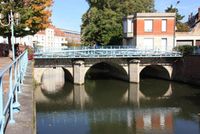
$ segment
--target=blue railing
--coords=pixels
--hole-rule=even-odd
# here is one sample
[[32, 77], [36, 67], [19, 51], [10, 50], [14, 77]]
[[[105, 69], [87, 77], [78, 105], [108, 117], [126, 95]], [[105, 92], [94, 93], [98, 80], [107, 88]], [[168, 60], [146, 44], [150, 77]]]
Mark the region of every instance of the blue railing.
[[[19, 107], [20, 105], [18, 101], [18, 93], [20, 93], [21, 87], [21, 85], [23, 81], [27, 66], [28, 62], [28, 54], [27, 50], [26, 50], [10, 64], [2, 70], [0, 72], [0, 134], [4, 134], [5, 128], [7, 123], [14, 123], [15, 121], [13, 117], [13, 114], [14, 110], [19, 110]], [[8, 89], [6, 89], [6, 85], [9, 84]], [[8, 80], [4, 80], [6, 79], [6, 76], [8, 76]]]
[[179, 52], [173, 51], [169, 51], [151, 50], [147, 50], [137, 49], [130, 46], [109, 46], [103, 47], [95, 46], [92, 46], [88, 47], [45, 47], [37, 49], [35, 49], [34, 58], [78, 58], [130, 58], [149, 57], [182, 57], [182, 54]]

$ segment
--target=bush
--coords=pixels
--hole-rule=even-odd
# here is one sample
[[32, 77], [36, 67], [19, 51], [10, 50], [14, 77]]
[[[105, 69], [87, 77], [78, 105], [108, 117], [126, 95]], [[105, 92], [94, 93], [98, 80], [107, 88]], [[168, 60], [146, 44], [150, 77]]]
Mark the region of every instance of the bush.
[[181, 45], [183, 46], [178, 46], [174, 48], [175, 51], [179, 51], [180, 52], [185, 56], [185, 55], [189, 55], [193, 53], [194, 46], [186, 45]]

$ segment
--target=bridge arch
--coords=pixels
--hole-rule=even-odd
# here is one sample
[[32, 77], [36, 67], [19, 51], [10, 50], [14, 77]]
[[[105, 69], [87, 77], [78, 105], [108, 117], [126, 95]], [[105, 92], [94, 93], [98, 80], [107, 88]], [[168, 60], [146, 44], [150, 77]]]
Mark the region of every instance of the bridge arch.
[[128, 80], [128, 68], [127, 66], [123, 66], [123, 65], [108, 61], [103, 61], [99, 62], [96, 62], [96, 63], [89, 65], [91, 66], [86, 66], [85, 73], [84, 72], [84, 77], [85, 79], [90, 78], [98, 78], [103, 76], [104, 78], [107, 77], [123, 80]]
[[48, 68], [45, 70], [43, 72], [41, 76], [41, 89], [44, 90], [45, 90], [50, 93], [50, 92], [55, 93], [61, 90], [62, 90], [63, 86], [64, 88], [65, 82], [65, 77], [64, 70], [62, 68], [58, 67], [56, 68]]
[[169, 80], [173, 79], [172, 78], [172, 70], [173, 70], [171, 66], [162, 65], [156, 64], [158, 65], [149, 65], [143, 66], [141, 67], [139, 72], [140, 76], [140, 78], [147, 76], [152, 77], [164, 79]]
[[47, 96], [49, 95], [50, 97], [53, 93], [54, 98], [55, 97], [57, 93], [58, 94], [66, 92], [67, 91], [62, 91], [65, 90], [65, 85], [69, 85], [69, 83], [66, 84], [66, 81], [73, 81], [73, 78], [70, 72], [66, 69], [62, 67], [55, 67], [51, 68], [42, 68], [38, 69], [35, 73], [36, 74], [38, 72], [39, 74], [38, 73], [40, 84], [41, 89]]

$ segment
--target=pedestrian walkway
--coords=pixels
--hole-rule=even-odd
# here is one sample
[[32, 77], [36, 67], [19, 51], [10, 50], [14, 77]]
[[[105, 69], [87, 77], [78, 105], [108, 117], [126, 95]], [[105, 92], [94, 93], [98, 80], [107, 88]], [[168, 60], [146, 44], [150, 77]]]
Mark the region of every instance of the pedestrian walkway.
[[32, 62], [29, 62], [27, 69], [27, 70], [24, 81], [22, 87], [21, 93], [19, 95], [19, 102], [21, 106], [20, 107], [20, 112], [14, 114], [14, 118], [15, 122], [14, 124], [8, 124], [7, 128], [6, 129], [5, 134], [36, 134], [36, 127], [35, 123], [36, 119], [35, 105], [34, 96], [34, 90], [32, 72]]
[[[2, 70], [12, 62], [12, 59], [8, 57], [0, 57], [0, 73], [1, 71]], [[6, 92], [8, 90], [9, 86], [9, 73], [8, 70], [3, 78], [3, 82], [4, 92]]]
[[7, 57], [0, 57], [0, 70], [7, 65], [12, 62], [11, 58]]

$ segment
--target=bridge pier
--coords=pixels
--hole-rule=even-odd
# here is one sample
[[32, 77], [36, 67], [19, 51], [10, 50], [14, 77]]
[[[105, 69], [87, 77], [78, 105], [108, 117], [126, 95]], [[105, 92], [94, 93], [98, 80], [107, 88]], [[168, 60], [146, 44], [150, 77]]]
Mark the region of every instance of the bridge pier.
[[129, 76], [129, 82], [132, 83], [139, 83], [140, 81], [140, 60], [135, 59], [130, 61], [129, 62], [129, 74], [128, 72]]
[[74, 61], [73, 65], [74, 71], [73, 72], [74, 80], [74, 84], [76, 84], [80, 85], [84, 84], [85, 74], [85, 70], [84, 61], [80, 60], [76, 61]]

